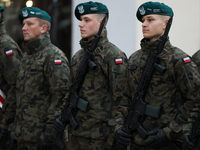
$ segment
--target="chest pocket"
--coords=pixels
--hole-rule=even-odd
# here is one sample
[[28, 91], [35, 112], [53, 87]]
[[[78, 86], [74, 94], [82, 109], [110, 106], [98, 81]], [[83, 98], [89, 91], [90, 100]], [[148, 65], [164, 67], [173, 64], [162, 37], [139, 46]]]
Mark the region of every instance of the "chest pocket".
[[107, 85], [106, 82], [107, 84], [106, 79], [106, 77], [103, 72], [102, 66], [101, 65], [100, 60], [96, 59], [92, 61], [96, 64], [96, 68], [97, 69], [93, 70], [89, 68], [88, 71], [88, 72], [85, 78], [84, 86], [89, 89], [91, 88], [94, 89], [98, 89], [102, 88], [103, 85]]
[[38, 72], [38, 65], [36, 64], [32, 65], [31, 64], [30, 70], [31, 71], [29, 71], [31, 75], [37, 74]]
[[34, 63], [28, 67], [26, 72], [25, 75], [27, 82], [28, 82], [32, 85], [38, 84], [36, 85], [39, 86], [43, 87], [44, 81], [44, 71], [43, 71], [44, 69], [43, 64], [36, 62], [38, 63]]
[[138, 68], [137, 65], [133, 64], [134, 65], [129, 65], [128, 68], [130, 71], [134, 71]]

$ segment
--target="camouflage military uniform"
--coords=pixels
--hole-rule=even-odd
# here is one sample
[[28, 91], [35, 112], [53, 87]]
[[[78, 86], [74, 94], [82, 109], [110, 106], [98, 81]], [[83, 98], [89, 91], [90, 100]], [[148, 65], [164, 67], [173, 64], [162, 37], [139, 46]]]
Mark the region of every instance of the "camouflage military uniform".
[[192, 58], [195, 63], [197, 66], [199, 73], [200, 71], [200, 50], [199, 50], [194, 54], [193, 54]]
[[[181, 150], [182, 143], [182, 139], [185, 134], [188, 134], [191, 128], [191, 125], [195, 118], [198, 110], [199, 100], [200, 78], [197, 68], [194, 62], [190, 61], [190, 58], [184, 61], [183, 59], [188, 57], [190, 57], [178, 48], [172, 46], [168, 40], [165, 45], [163, 50], [161, 54], [161, 58], [159, 63], [167, 69], [163, 74], [155, 70], [146, 93], [145, 97], [145, 101], [147, 104], [161, 108], [160, 118], [154, 118], [147, 115], [144, 119], [142, 126], [147, 132], [152, 131], [158, 129], [163, 129], [167, 137], [172, 141], [164, 148], [160, 148], [163, 150]], [[134, 95], [142, 73], [150, 52], [155, 50], [158, 44], [158, 40], [153, 42], [146, 42], [145, 38], [141, 42], [141, 50], [137, 51], [130, 56], [127, 69], [126, 79], [125, 85], [123, 91], [123, 98], [120, 103], [116, 117], [117, 124], [116, 129], [120, 128], [122, 126], [124, 119], [128, 112], [128, 107], [130, 107], [131, 100]], [[150, 150], [151, 148], [146, 147], [142, 146], [144, 142], [136, 130], [134, 133], [134, 145], [131, 145], [131, 149], [138, 150]], [[182, 99], [179, 99], [179, 92], [182, 96]], [[147, 140], [148, 140], [153, 137], [148, 137]]]
[[[78, 110], [75, 118], [79, 125], [79, 129], [75, 130], [72, 129], [72, 149], [80, 150], [96, 150], [115, 149], [116, 145], [117, 144], [113, 144], [114, 138], [114, 129], [115, 121], [114, 117], [117, 107], [119, 103], [121, 92], [121, 88], [123, 83], [124, 75], [126, 67], [126, 55], [114, 45], [108, 41], [107, 34], [107, 30], [103, 29], [102, 33], [102, 37], [99, 42], [97, 47], [95, 50], [95, 56], [93, 59], [94, 63], [97, 65], [97, 69], [94, 71], [89, 69], [79, 93], [79, 96], [90, 103], [89, 111], [85, 112]], [[91, 47], [91, 40], [89, 41], [82, 39], [80, 42], [82, 49], [73, 56], [70, 73], [70, 81], [69, 86], [73, 83], [75, 77], [82, 57], [84, 53], [84, 49]]]
[[[199, 72], [200, 74], [200, 50], [198, 50], [194, 55], [193, 53], [192, 58], [195, 63], [197, 66]], [[196, 143], [196, 149], [194, 150], [199, 150], [200, 148], [200, 139], [199, 137]]]
[[16, 88], [16, 99], [17, 97], [16, 105], [16, 109], [11, 111], [16, 111], [15, 119], [16, 119], [15, 139], [18, 141], [18, 149], [25, 147], [31, 150], [37, 150], [37, 142], [39, 137], [46, 141], [46, 142], [53, 141], [54, 135], [55, 135], [53, 127], [55, 118], [59, 116], [60, 112], [63, 98], [66, 93], [66, 87], [68, 80], [69, 70], [68, 65], [68, 61], [63, 52], [51, 43], [48, 32], [46, 32], [33, 41], [24, 43], [24, 48], [27, 52], [27, 54], [22, 60], [19, 69], [19, 73], [17, 77]]
[[[1, 121], [2, 111], [3, 110], [4, 114], [3, 120], [7, 120], [5, 119], [7, 118], [5, 112], [8, 110], [6, 109], [9, 104], [16, 100], [15, 96], [15, 92], [16, 76], [18, 72], [18, 68], [19, 66], [20, 60], [22, 57], [22, 53], [20, 49], [16, 43], [6, 32], [4, 23], [3, 21], [0, 25], [0, 87], [7, 97], [6, 98], [3, 105], [3, 109], [2, 109], [0, 109], [0, 119]], [[0, 146], [0, 150], [1, 149], [5, 150], [7, 148]]]

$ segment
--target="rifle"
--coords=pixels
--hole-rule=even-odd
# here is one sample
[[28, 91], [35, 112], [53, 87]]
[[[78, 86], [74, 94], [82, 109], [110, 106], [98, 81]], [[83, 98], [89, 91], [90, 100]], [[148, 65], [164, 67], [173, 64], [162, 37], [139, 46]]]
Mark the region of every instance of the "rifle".
[[193, 124], [192, 129], [188, 137], [191, 143], [192, 142], [195, 146], [195, 144], [197, 140], [200, 135], [200, 113], [199, 111], [198, 116], [196, 120]]
[[17, 150], [17, 140], [15, 140], [15, 135], [12, 135], [10, 138], [9, 149], [12, 150]]
[[[153, 52], [151, 52], [148, 58], [145, 66], [138, 86], [136, 90], [136, 92], [132, 100], [132, 103], [128, 114], [125, 120], [122, 130], [127, 133], [132, 135], [133, 131], [137, 130], [140, 135], [144, 140], [148, 137], [148, 133], [141, 125], [144, 118], [144, 115], [147, 114], [153, 117], [154, 117], [158, 118], [160, 113], [160, 108], [149, 105], [145, 103], [145, 95], [154, 71], [155, 69], [162, 73], [167, 69], [158, 63], [160, 57], [159, 55], [162, 51], [165, 44], [167, 40], [168, 33], [172, 23], [172, 18], [174, 17], [171, 17], [168, 22], [164, 33], [159, 39], [159, 43], [157, 49]], [[125, 150], [128, 148], [124, 145], [123, 150]]]
[[[66, 125], [70, 123], [70, 124], [75, 131], [78, 127], [79, 126], [74, 117], [77, 111], [77, 108], [81, 109], [83, 111], [87, 111], [89, 104], [88, 102], [80, 98], [78, 95], [79, 92], [86, 75], [89, 68], [89, 67], [93, 70], [97, 69], [96, 68], [96, 64], [90, 59], [95, 56], [94, 51], [96, 48], [100, 38], [101, 33], [105, 25], [106, 18], [105, 16], [101, 23], [98, 33], [94, 35], [93, 41], [91, 46], [89, 49], [85, 49], [85, 52], [81, 61], [71, 89], [70, 93], [68, 97], [60, 118], [57, 118], [55, 122], [56, 126], [55, 128], [56, 128], [61, 132], [57, 133], [59, 132], [56, 133], [56, 138], [54, 142], [54, 144], [58, 146], [60, 149], [64, 149], [64, 144], [62, 141], [62, 135], [64, 131], [63, 125], [65, 128], [66, 126]], [[58, 127], [60, 126], [61, 128]]]

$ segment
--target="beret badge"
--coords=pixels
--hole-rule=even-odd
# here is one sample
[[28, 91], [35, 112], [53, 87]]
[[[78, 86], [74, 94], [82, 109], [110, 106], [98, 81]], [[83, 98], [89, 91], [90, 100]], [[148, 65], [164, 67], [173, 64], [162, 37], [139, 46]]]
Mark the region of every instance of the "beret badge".
[[140, 14], [143, 15], [145, 14], [145, 10], [144, 7], [140, 7], [142, 8], [139, 8]]
[[79, 13], [82, 14], [84, 13], [83, 5], [82, 5], [78, 7]]
[[27, 17], [28, 15], [28, 14], [27, 10], [24, 10], [22, 11], [23, 17]]

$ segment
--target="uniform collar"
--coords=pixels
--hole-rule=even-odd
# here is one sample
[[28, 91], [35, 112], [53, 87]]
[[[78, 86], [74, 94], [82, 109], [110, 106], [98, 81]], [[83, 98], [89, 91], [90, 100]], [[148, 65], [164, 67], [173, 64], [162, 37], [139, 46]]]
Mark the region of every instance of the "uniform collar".
[[[107, 30], [105, 27], [102, 31], [100, 39], [97, 46], [98, 47], [105, 44], [107, 42], [108, 42], [107, 34]], [[81, 46], [81, 48], [87, 49], [90, 48], [93, 41], [93, 39], [89, 41], [86, 39], [82, 38], [79, 43]]]
[[50, 39], [50, 35], [49, 32], [45, 32], [45, 33], [41, 35], [36, 39], [30, 42], [28, 42], [24, 41], [22, 45], [25, 51], [27, 51], [28, 54], [32, 54], [35, 53], [40, 50], [45, 48], [49, 43], [51, 43]]
[[3, 21], [1, 24], [0, 22], [0, 35], [6, 33], [5, 25]]
[[[141, 50], [144, 52], [151, 52], [156, 50], [158, 46], [159, 42], [159, 40], [153, 41], [154, 42], [150, 42], [146, 39], [144, 37], [141, 41], [140, 46], [141, 46]], [[167, 45], [171, 45], [169, 39], [169, 37], [168, 37], [166, 42], [165, 45], [166, 46]]]

